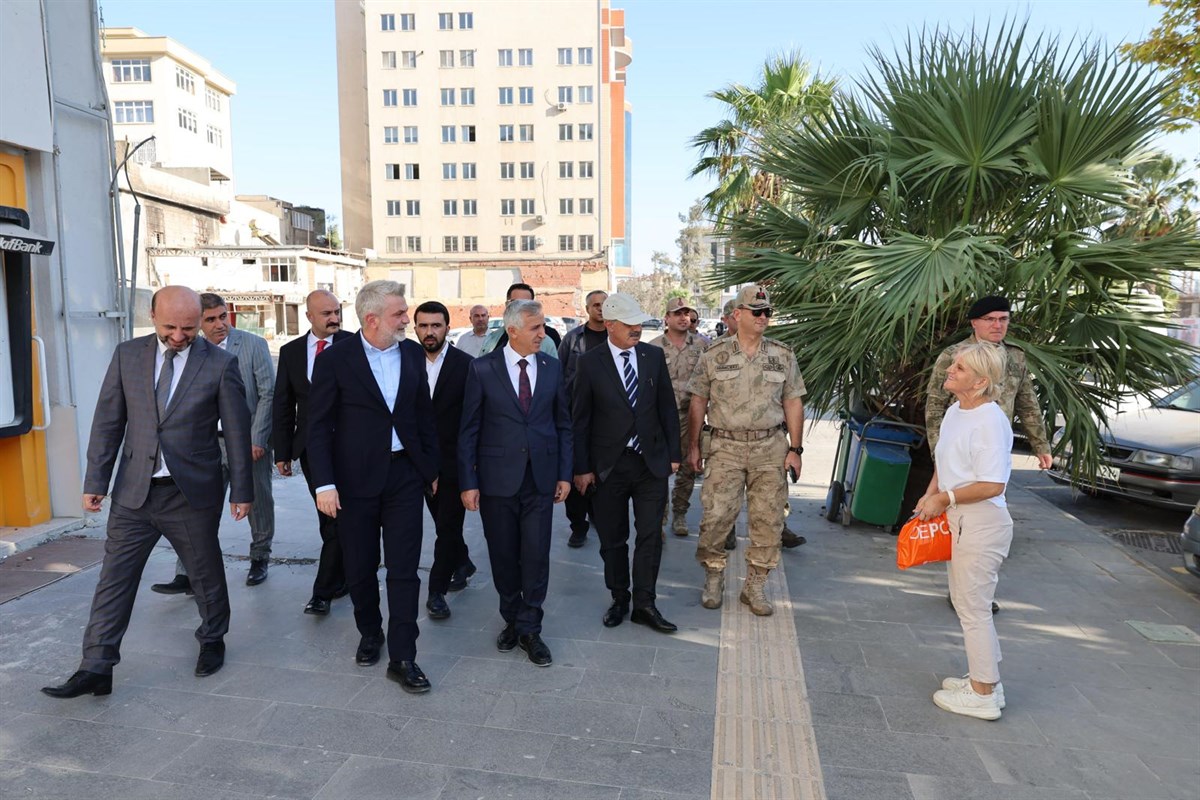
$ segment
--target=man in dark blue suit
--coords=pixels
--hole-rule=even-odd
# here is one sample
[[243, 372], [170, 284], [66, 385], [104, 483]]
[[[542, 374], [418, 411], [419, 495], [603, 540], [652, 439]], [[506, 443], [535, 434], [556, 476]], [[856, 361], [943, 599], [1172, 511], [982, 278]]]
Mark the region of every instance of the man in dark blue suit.
[[422, 347], [403, 338], [409, 320], [401, 283], [374, 280], [363, 286], [355, 302], [361, 329], [353, 339], [347, 339], [315, 360], [309, 406], [308, 452], [319, 511], [337, 519], [347, 582], [361, 638], [355, 660], [361, 667], [376, 664], [385, 641], [376, 573], [379, 563], [381, 529], [389, 610], [387, 675], [410, 693], [427, 692], [431, 685], [415, 661], [420, 583], [416, 570], [421, 556], [423, 496], [437, 491], [439, 453]]
[[536, 666], [549, 666], [553, 660], [549, 649], [540, 637], [544, 601], [548, 583], [550, 541], [553, 504], [564, 501], [569, 491], [572, 474], [572, 421], [558, 361], [539, 351], [546, 334], [541, 304], [531, 300], [514, 300], [505, 308], [504, 323], [508, 338], [507, 345], [472, 361], [466, 383], [458, 451], [461, 498], [466, 509], [480, 511], [502, 617], [506, 624], [497, 641], [498, 649], [506, 653], [519, 645]]

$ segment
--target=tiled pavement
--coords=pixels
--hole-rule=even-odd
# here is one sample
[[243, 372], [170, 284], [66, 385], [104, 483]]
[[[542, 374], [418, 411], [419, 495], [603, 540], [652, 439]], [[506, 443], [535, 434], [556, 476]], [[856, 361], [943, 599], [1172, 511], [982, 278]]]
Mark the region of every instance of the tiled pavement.
[[[594, 535], [583, 550], [567, 549], [565, 520], [558, 511], [545, 630], [556, 664], [545, 670], [493, 647], [500, 623], [477, 515], [468, 515], [468, 541], [481, 570], [468, 589], [449, 598], [455, 614], [442, 624], [422, 620], [418, 659], [435, 686], [429, 695], [411, 697], [383, 677], [384, 665], [362, 670], [352, 663], [357, 637], [348, 600], [339, 600], [326, 620], [303, 616], [317, 553], [314, 516], [301, 478], [275, 482], [279, 526], [270, 578], [262, 587], [244, 587], [246, 523], [223, 525], [234, 617], [225, 669], [209, 679], [194, 678], [196, 608], [189, 600], [141, 591], [111, 697], [53, 701], [36, 690], [72, 672], [98, 568], [88, 568], [0, 607], [0, 797], [89, 798], [540, 798], [671, 799], [739, 796], [733, 784], [712, 781], [724, 768], [767, 777], [784, 756], [762, 740], [714, 741], [718, 697], [730, 686], [718, 671], [724, 617], [728, 664], [751, 663], [731, 633], [749, 621], [744, 606], [709, 612], [698, 606], [699, 570], [693, 559], [694, 540], [668, 537], [659, 587], [661, 609], [682, 631], [669, 637], [632, 624], [606, 630], [599, 622], [607, 601]], [[1083, 525], [1022, 490], [1009, 493], [1018, 534], [1001, 578], [999, 627], [1009, 708], [995, 724], [956, 718], [937, 710], [928, 699], [942, 675], [962, 673], [961, 634], [944, 598], [944, 574], [936, 567], [897, 572], [892, 537], [861, 525], [845, 529], [819, 519], [832, 456], [832, 429], [820, 424], [807, 443], [805, 475], [793, 491], [793, 527], [809, 536], [809, 545], [784, 554], [784, 581], [775, 582], [781, 613], [790, 609], [807, 691], [794, 699], [795, 727], [817, 746], [813, 796], [841, 800], [1196, 800], [1200, 776], [1200, 646], [1151, 644], [1124, 621], [1182, 624], [1200, 632], [1200, 601], [1163, 581]], [[142, 583], [169, 579], [174, 557], [164, 546], [153, 556]], [[795, 797], [779, 782], [759, 781], [783, 799]]]

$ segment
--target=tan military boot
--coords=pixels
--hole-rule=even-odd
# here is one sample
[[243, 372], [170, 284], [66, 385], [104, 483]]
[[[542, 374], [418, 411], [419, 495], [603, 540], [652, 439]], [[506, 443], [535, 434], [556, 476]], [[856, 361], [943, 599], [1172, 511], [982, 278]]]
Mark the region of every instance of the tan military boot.
[[725, 581], [723, 571], [717, 570], [707, 570], [705, 582], [701, 598], [702, 606], [709, 609], [717, 609], [722, 605]]
[[769, 570], [753, 566], [748, 566], [748, 572], [739, 598], [742, 603], [747, 604], [754, 615], [763, 616], [772, 615], [774, 610], [772, 605], [765, 596], [765, 584]]
[[676, 514], [673, 518], [672, 528], [674, 535], [681, 537], [685, 537], [689, 535], [689, 531], [685, 515]]

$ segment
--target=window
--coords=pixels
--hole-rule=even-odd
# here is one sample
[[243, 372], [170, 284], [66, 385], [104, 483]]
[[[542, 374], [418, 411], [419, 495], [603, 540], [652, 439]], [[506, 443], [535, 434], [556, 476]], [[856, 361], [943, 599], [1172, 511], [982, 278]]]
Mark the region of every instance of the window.
[[525, 252], [531, 252], [536, 250], [537, 240], [535, 236], [531, 235], [523, 235], [521, 238], [521, 250]]
[[513, 51], [510, 49], [500, 49], [498, 52], [498, 66], [503, 67], [511, 67], [513, 64]]
[[381, 31], [395, 31], [395, 14], [381, 14]]
[[524, 142], [534, 142], [534, 126], [531, 124], [523, 124], [519, 126], [519, 141]]
[[463, 247], [462, 246], [463, 252], [478, 252], [478, 236], [464, 236], [462, 241]]
[[154, 123], [153, 101], [116, 101], [114, 105], [114, 113], [115, 123], [121, 124], [142, 123]]
[[594, 236], [589, 234], [588, 235], [579, 235], [579, 250], [584, 252], [589, 251], [594, 251]]
[[499, 105], [513, 105], [513, 91], [512, 87], [499, 87]]
[[516, 241], [515, 236], [507, 235], [501, 237], [501, 252], [513, 252], [516, 248]]
[[408, 252], [417, 253], [422, 252], [421, 236], [408, 236], [406, 239], [406, 249]]
[[383, 105], [386, 107], [395, 107], [398, 102], [398, 94], [396, 89], [383, 89]]
[[441, 50], [439, 53], [439, 67], [445, 69], [454, 68], [455, 64], [455, 54], [453, 50]]
[[208, 143], [219, 148], [223, 148], [223, 133], [221, 129], [211, 125], [207, 125], [207, 139]]
[[582, 104], [588, 103], [589, 104], [594, 102], [593, 90], [593, 86], [589, 85], [582, 85], [578, 87], [578, 102]]
[[579, 178], [590, 178], [594, 177], [594, 162], [590, 161], [579, 161]]
[[420, 165], [416, 163], [405, 163], [405, 180], [420, 180]]
[[385, 126], [383, 130], [384, 132], [384, 144], [394, 144], [399, 142], [399, 128], [396, 126]]
[[176, 66], [176, 81], [177, 87], [191, 94], [195, 94], [195, 75], [183, 67]]
[[579, 214], [594, 214], [594, 198], [579, 198]]
[[535, 214], [535, 199], [531, 198], [523, 198], [521, 201], [521, 214], [527, 216], [531, 216]]
[[460, 67], [469, 68], [473, 68], [475, 65], [475, 50], [459, 50], [459, 63]]
[[476, 180], [476, 162], [462, 162], [462, 176], [463, 180]]
[[220, 112], [223, 106], [222, 95], [218, 92], [210, 87], [206, 87], [205, 95], [206, 107], [213, 111]]
[[535, 169], [534, 162], [520, 162], [520, 177], [523, 179], [533, 179], [535, 176]]
[[515, 214], [515, 207], [516, 201], [513, 199], [501, 199], [501, 216], [511, 216]]
[[443, 216], [458, 216], [458, 201], [453, 199], [445, 199], [443, 202]]
[[503, 124], [499, 126], [499, 141], [504, 142], [512, 142], [514, 139], [514, 127], [510, 124]]
[[385, 180], [399, 180], [401, 172], [400, 164], [396, 163], [387, 163], [385, 166]]
[[570, 124], [560, 124], [558, 127], [558, 141], [571, 141], [573, 138], [573, 126]]
[[417, 62], [418, 52], [409, 50], [411, 51], [401, 51], [401, 67], [404, 69], [415, 69], [417, 66]]
[[[136, 163], [145, 164], [153, 164], [158, 160], [157, 155], [156, 140], [151, 139], [134, 152], [133, 159]], [[161, 231], [155, 234], [158, 239], [158, 244], [162, 244], [165, 240], [165, 236]], [[203, 267], [208, 264], [202, 264]]]
[[475, 89], [468, 87], [466, 88], [460, 88], [460, 104], [466, 106], [471, 106], [475, 105]]
[[456, 127], [452, 125], [443, 125], [441, 128], [441, 139], [442, 143], [454, 143], [456, 140]]
[[451, 253], [454, 252], [458, 252], [459, 248], [459, 238], [456, 236], [443, 236], [443, 252]]
[[572, 56], [573, 52], [571, 48], [557, 48], [557, 61], [558, 65], [572, 65]]
[[579, 129], [579, 141], [591, 141], [594, 137], [594, 123], [580, 123], [578, 127]]
[[569, 103], [573, 102], [573, 86], [558, 86], [558, 103]]
[[411, 199], [406, 201], [406, 212], [407, 216], [420, 216], [421, 211], [420, 206], [420, 200]]
[[400, 14], [400, 29], [403, 31], [415, 31], [415, 15], [411, 13]]
[[477, 216], [477, 200], [473, 199], [464, 199], [462, 202], [462, 206], [463, 216]]
[[578, 50], [578, 56], [577, 60], [579, 65], [591, 65], [593, 62], [593, 48], [589, 47], [580, 47]]
[[197, 118], [194, 112], [183, 109], [178, 109], [178, 123], [179, 127], [193, 133], [198, 133], [198, 128]]
[[559, 251], [574, 251], [574, 237], [570, 235], [559, 235]]
[[456, 90], [452, 88], [444, 88], [440, 90], [440, 104], [443, 106], [452, 106], [456, 104]]
[[515, 174], [515, 162], [500, 162], [500, 178], [503, 180], [509, 180], [514, 178]]
[[382, 51], [382, 69], [396, 69], [397, 67], [396, 51]]
[[533, 87], [520, 87], [519, 92], [519, 103], [522, 105], [530, 105], [534, 103]]
[[533, 50], [531, 49], [525, 48], [518, 51], [519, 61], [519, 66], [528, 67], [533, 65]]
[[388, 236], [386, 239], [385, 250], [389, 253], [397, 253], [402, 252], [403, 246], [403, 237], [397, 236]]
[[573, 207], [574, 203], [572, 198], [560, 198], [559, 203], [559, 213], [563, 215], [569, 215], [574, 213]]
[[461, 127], [462, 141], [465, 142], [476, 142], [476, 125], [464, 125]]
[[138, 83], [151, 81], [151, 68], [149, 59], [115, 59], [111, 61], [113, 83]]
[[263, 257], [261, 261], [263, 272], [263, 280], [273, 282], [295, 282], [297, 278], [296, 261], [295, 257]]
[[457, 177], [457, 164], [453, 162], [447, 162], [442, 164], [442, 176], [443, 180], [455, 180]]
[[458, 28], [466, 30], [473, 29], [473, 12], [460, 12], [458, 16]]
[[418, 143], [418, 130], [417, 126], [404, 126], [403, 131], [404, 143], [409, 144], [414, 144]]
[[567, 178], [573, 178], [573, 172], [574, 162], [568, 161], [559, 161], [559, 175], [560, 179]]
[[386, 214], [390, 217], [397, 217], [401, 215], [402, 211], [402, 203], [398, 200], [388, 200], [386, 203]]
[[438, 14], [439, 26], [439, 30], [453, 30], [454, 26], [454, 13], [443, 12]]
[[417, 104], [417, 90], [414, 88], [410, 89], [404, 89], [402, 95], [402, 102], [405, 107], [415, 107]]

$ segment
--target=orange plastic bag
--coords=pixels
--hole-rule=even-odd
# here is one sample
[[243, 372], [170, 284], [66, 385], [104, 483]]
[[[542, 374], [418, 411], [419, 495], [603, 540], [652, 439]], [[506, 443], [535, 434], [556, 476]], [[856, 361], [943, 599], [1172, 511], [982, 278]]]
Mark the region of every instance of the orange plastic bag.
[[915, 517], [904, 524], [897, 537], [897, 565], [900, 570], [928, 563], [951, 560], [952, 551], [952, 539], [946, 515], [945, 513], [923, 522]]

